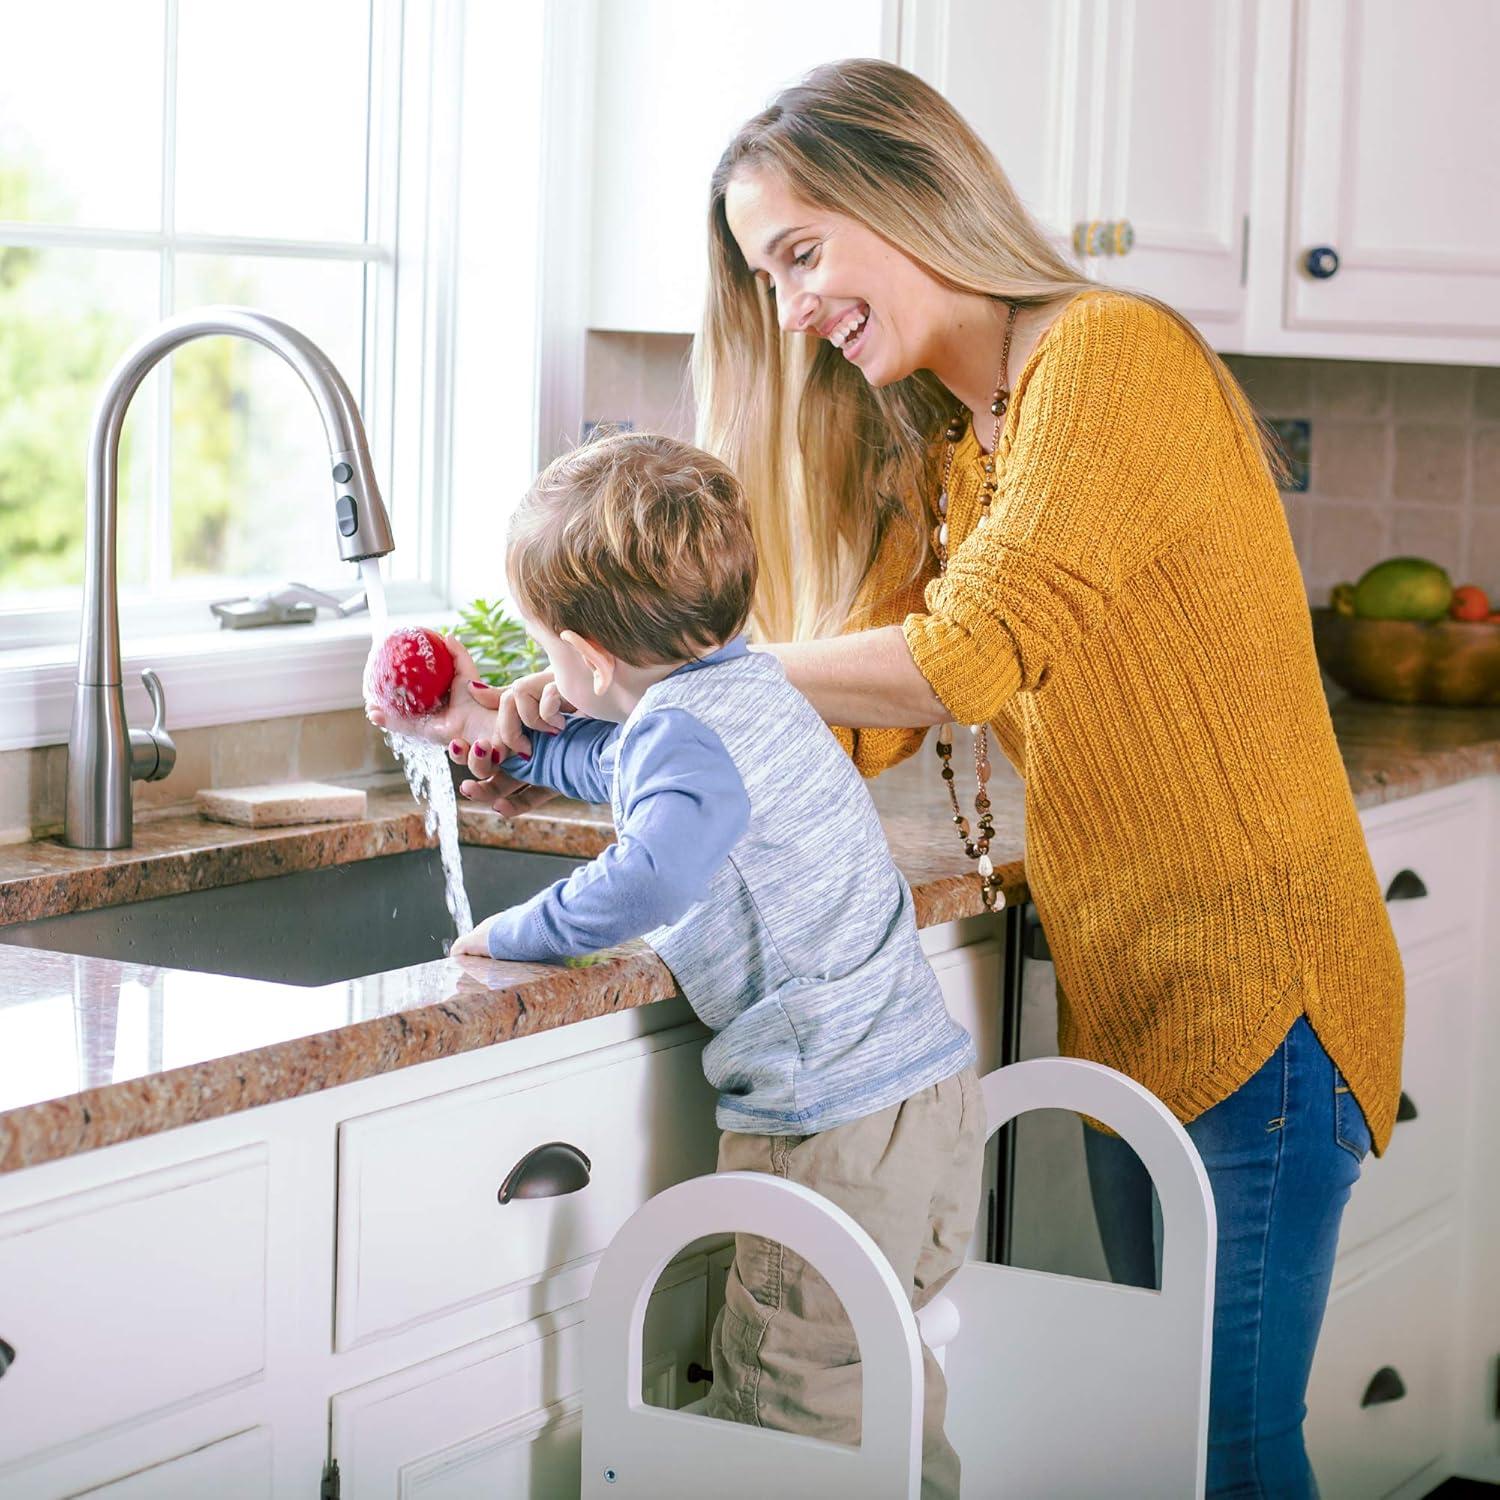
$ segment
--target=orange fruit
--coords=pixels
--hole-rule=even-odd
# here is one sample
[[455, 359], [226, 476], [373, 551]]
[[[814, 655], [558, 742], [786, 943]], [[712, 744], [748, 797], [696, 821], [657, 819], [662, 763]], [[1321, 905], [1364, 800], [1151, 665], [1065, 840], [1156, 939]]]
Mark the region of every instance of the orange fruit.
[[1462, 621], [1483, 621], [1489, 619], [1491, 615], [1489, 600], [1482, 589], [1474, 585], [1463, 585], [1454, 589], [1449, 611], [1452, 618]]

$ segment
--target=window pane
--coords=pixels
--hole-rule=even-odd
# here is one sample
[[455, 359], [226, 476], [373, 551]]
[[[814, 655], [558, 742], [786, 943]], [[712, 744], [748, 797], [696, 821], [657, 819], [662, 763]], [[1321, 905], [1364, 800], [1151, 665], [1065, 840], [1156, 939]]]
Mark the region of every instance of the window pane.
[[[172, 569], [174, 576], [257, 577], [277, 581], [339, 578], [328, 446], [316, 406], [297, 375], [277, 355], [242, 338], [217, 338], [189, 343], [174, 358], [172, 461]], [[178, 260], [177, 305], [180, 310], [211, 303], [250, 305], [282, 319], [316, 342], [334, 363], [358, 400], [361, 387], [364, 267], [361, 263], [183, 255]]]
[[[0, 247], [0, 607], [17, 605], [17, 592], [76, 586], [82, 579], [86, 448], [92, 407], [106, 376], [129, 344], [155, 322], [160, 266], [155, 253]], [[121, 583], [144, 581], [149, 547], [148, 511], [153, 395], [149, 388], [137, 394], [122, 440], [119, 564]]]
[[224, 4], [222, 0], [180, 0], [178, 49], [176, 226], [185, 232], [326, 240], [360, 240], [364, 238], [370, 15], [369, 0], [261, 0], [254, 6]]
[[132, 229], [159, 229], [161, 210], [162, 113], [165, 30], [163, 0], [50, 0], [6, 17], [0, 42], [0, 219]]

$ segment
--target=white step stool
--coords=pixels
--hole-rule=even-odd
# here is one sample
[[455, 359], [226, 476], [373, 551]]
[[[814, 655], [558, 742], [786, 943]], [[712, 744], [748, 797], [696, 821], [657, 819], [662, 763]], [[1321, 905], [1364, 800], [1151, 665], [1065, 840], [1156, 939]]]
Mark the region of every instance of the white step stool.
[[[1076, 1059], [1041, 1059], [1002, 1068], [981, 1080], [990, 1133], [1032, 1108], [1062, 1108], [1090, 1116], [1112, 1127], [1134, 1148], [1153, 1180], [1161, 1204], [1164, 1241], [1160, 1292], [971, 1261], [916, 1318], [890, 1265], [863, 1229], [839, 1207], [802, 1186], [760, 1173], [722, 1173], [680, 1183], [647, 1202], [618, 1233], [596, 1271], [586, 1316], [582, 1500], [655, 1500], [766, 1495], [776, 1500], [915, 1500], [919, 1493], [922, 1366], [917, 1324], [944, 1368], [949, 1388], [946, 1430], [962, 1461], [964, 1494], [978, 1500], [1009, 1496], [1027, 1500], [1184, 1500], [1203, 1496], [1216, 1226], [1210, 1187], [1199, 1156], [1182, 1126], [1150, 1091], [1109, 1068]], [[863, 1360], [862, 1445], [854, 1448], [645, 1405], [642, 1400], [642, 1331], [647, 1302], [664, 1266], [687, 1242], [734, 1229], [787, 1244], [824, 1274], [852, 1319]]]

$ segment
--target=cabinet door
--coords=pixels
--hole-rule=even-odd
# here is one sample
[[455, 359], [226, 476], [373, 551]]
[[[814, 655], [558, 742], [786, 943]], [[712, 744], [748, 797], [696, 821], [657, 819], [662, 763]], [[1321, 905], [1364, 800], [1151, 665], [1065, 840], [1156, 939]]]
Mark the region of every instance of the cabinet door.
[[701, 319], [707, 260], [707, 198], [712, 171], [734, 132], [784, 87], [818, 64], [849, 57], [887, 55], [886, 0], [762, 0], [754, 6], [706, 4], [699, 0], [634, 0], [598, 6], [589, 327], [653, 332], [695, 332]]
[[1219, 347], [1238, 347], [1243, 323], [1254, 49], [1253, 0], [1106, 0], [1098, 12], [1094, 38], [1104, 79], [1099, 126], [1102, 190], [1097, 204], [1085, 204], [1085, 217], [1129, 222], [1134, 244], [1123, 255], [1098, 258], [1090, 270], [1103, 281], [1152, 293], [1187, 315]]
[[[426, 1500], [469, 1500], [478, 1494], [516, 1500], [570, 1500], [580, 1489], [583, 1306], [576, 1307], [340, 1395], [332, 1403], [332, 1443], [344, 1493], [362, 1500], [394, 1500], [418, 1493]], [[704, 1388], [687, 1381], [688, 1364], [706, 1364], [707, 1265], [698, 1258], [668, 1272], [648, 1308], [644, 1341], [645, 1398], [651, 1404], [678, 1408], [700, 1397]]]
[[1090, 95], [1087, 72], [1096, 0], [1057, 0], [1042, 6], [1015, 0], [953, 0], [950, 5], [913, 5], [904, 16], [900, 60], [948, 98], [990, 148], [1025, 205], [1063, 252], [1071, 258], [1073, 227], [1090, 192]]
[[[1500, 154], [1498, 150], [1493, 60], [1500, 54], [1500, 9], [1486, 0], [1450, 0], [1439, 6], [1414, 6], [1395, 0], [1301, 0], [1295, 18], [1291, 213], [1284, 271], [1286, 326], [1293, 329], [1412, 335], [1456, 340], [1452, 357], [1494, 358], [1477, 344], [1500, 337]], [[1340, 257], [1336, 274], [1317, 280], [1304, 269], [1307, 251], [1326, 245]]]
[[1458, 1258], [1452, 1237], [1446, 1233], [1335, 1291], [1328, 1305], [1307, 1391], [1306, 1442], [1324, 1500], [1362, 1500], [1387, 1495], [1443, 1453], [1447, 1418], [1453, 1407], [1451, 1351]]

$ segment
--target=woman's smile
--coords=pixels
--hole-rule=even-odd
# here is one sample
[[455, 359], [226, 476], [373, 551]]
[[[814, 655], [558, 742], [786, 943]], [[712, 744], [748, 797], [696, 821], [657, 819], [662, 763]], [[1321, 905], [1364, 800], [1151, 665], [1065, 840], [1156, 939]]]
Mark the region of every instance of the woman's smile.
[[857, 302], [830, 320], [826, 320], [817, 331], [848, 358], [852, 359], [864, 340], [864, 335], [871, 313], [867, 303]]

